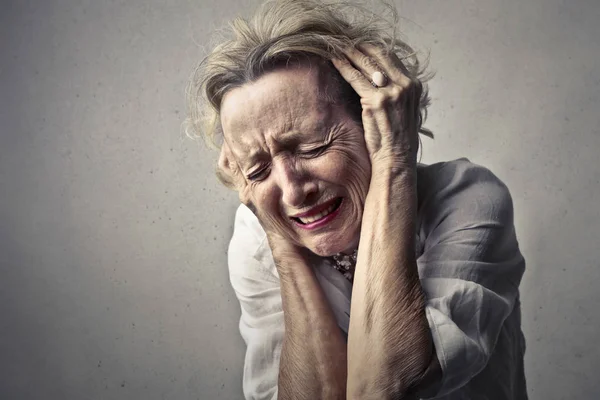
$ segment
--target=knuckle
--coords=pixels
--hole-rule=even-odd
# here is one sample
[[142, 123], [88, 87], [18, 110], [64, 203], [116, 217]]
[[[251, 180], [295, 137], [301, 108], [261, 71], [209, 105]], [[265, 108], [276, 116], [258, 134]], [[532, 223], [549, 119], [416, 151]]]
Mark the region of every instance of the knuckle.
[[369, 56], [364, 55], [362, 58], [362, 65], [367, 69], [378, 69], [378, 65], [375, 59]]
[[218, 161], [217, 165], [219, 169], [224, 171], [230, 169], [230, 164], [228, 159], [223, 157], [220, 157]]
[[219, 169], [228, 174], [235, 175], [237, 172], [237, 167], [235, 163], [232, 163], [230, 159], [226, 157], [224, 157], [219, 159], [218, 165]]
[[399, 101], [404, 91], [401, 87], [395, 86], [393, 86], [389, 91], [389, 97], [391, 101], [395, 102]]
[[[362, 98], [361, 101], [362, 110], [365, 115], [371, 115], [382, 110], [387, 108], [391, 104], [393, 104], [395, 95], [390, 93], [381, 91], [377, 91], [371, 95], [367, 98]], [[397, 89], [398, 93], [398, 98], [401, 94], [401, 90]]]
[[355, 69], [353, 69], [349, 74], [349, 81], [354, 82], [364, 79], [363, 73]]
[[403, 74], [401, 78], [399, 83], [401, 87], [405, 88], [409, 88], [412, 85], [413, 81]]
[[378, 92], [374, 94], [372, 101], [373, 106], [377, 109], [380, 109], [384, 107], [388, 102], [388, 96], [382, 92]]
[[219, 166], [216, 170], [216, 173], [217, 177], [221, 182], [223, 184], [227, 187], [231, 189], [235, 189], [238, 185], [234, 175], [229, 172], [228, 170], [224, 169]]
[[388, 58], [391, 56], [391, 52], [387, 50], [383, 47], [379, 45], [377, 45], [373, 47], [373, 51], [378, 57], [383, 58]]
[[368, 99], [362, 98], [361, 101], [363, 116], [372, 116], [373, 112], [376, 108], [374, 103], [373, 103], [372, 99]]
[[346, 66], [350, 65], [350, 63], [347, 58], [342, 56], [343, 57], [340, 57], [336, 58], [336, 61], [340, 64], [344, 66]]

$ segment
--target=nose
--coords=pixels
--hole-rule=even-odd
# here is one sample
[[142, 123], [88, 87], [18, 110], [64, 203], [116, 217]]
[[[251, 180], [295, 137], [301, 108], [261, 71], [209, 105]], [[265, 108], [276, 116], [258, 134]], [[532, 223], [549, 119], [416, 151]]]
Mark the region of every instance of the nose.
[[285, 159], [280, 161], [277, 166], [277, 179], [281, 194], [282, 201], [284, 205], [290, 208], [299, 208], [306, 203], [310, 196], [317, 192], [317, 185], [315, 181], [310, 178], [309, 174], [304, 171], [300, 170], [294, 161], [289, 159]]

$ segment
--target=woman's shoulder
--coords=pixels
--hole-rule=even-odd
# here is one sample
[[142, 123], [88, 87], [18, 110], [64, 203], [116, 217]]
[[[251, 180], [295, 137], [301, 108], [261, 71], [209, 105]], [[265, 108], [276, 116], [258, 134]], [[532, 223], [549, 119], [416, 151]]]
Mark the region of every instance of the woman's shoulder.
[[419, 164], [417, 170], [418, 194], [425, 198], [433, 195], [446, 194], [450, 194], [459, 195], [465, 192], [469, 193], [491, 188], [496, 187], [499, 189], [507, 190], [506, 185], [488, 168], [472, 162], [467, 158], [461, 158], [456, 160], [440, 162], [428, 165], [423, 164]]
[[451, 213], [459, 212], [467, 218], [487, 217], [492, 212], [505, 215], [512, 214], [512, 200], [509, 190], [502, 180], [495, 175], [490, 169], [472, 162], [466, 157], [454, 160], [427, 165], [419, 164], [417, 171], [418, 196], [420, 220], [431, 222], [444, 219]]
[[455, 160], [439, 162], [430, 165], [422, 164], [418, 164], [418, 175], [419, 179], [425, 180], [429, 186], [433, 184], [438, 185], [445, 185], [458, 184], [459, 181], [469, 181], [476, 182], [490, 180], [495, 180], [500, 181], [491, 170], [484, 166], [471, 162], [468, 158], [464, 157]]

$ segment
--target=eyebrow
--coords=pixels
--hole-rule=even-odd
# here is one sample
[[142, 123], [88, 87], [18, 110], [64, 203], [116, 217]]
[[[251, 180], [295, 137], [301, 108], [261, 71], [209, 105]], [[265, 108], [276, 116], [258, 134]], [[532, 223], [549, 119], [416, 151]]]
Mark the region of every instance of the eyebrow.
[[[315, 126], [310, 129], [310, 133], [305, 132], [293, 132], [278, 139], [277, 144], [279, 147], [285, 149], [296, 148], [307, 141], [314, 142], [324, 142], [328, 140], [333, 124], [327, 120], [319, 120]], [[308, 138], [307, 135], [311, 135]]]
[[242, 171], [245, 171], [255, 165], [260, 158], [262, 158], [261, 156], [265, 154], [265, 152], [261, 149], [257, 149], [255, 150], [251, 150], [246, 159], [241, 166], [242, 167]]

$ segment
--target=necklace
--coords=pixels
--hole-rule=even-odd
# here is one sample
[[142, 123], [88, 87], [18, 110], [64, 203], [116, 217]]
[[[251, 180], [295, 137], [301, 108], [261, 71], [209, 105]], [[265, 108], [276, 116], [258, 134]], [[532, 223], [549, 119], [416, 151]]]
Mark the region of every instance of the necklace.
[[350, 255], [339, 253], [333, 256], [333, 266], [336, 270], [340, 272], [351, 282], [353, 281], [353, 277], [355, 269], [357, 257], [357, 248]]

